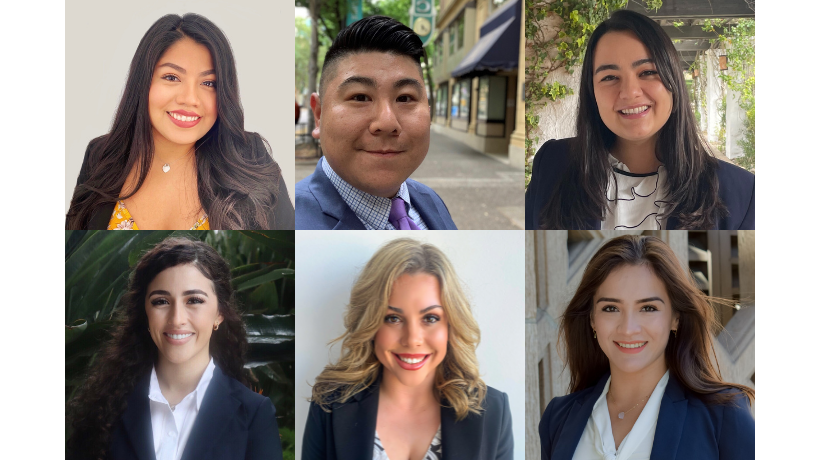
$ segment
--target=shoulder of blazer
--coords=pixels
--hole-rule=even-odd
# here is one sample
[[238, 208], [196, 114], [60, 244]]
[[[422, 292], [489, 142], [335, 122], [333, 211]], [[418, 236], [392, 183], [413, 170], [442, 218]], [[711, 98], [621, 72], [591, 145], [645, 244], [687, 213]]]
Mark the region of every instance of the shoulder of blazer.
[[92, 152], [103, 142], [107, 135], [103, 135], [93, 139], [88, 144], [84, 156], [76, 184], [78, 186], [86, 182], [90, 176], [92, 162], [97, 159], [92, 159]]
[[729, 215], [721, 219], [717, 227], [722, 230], [754, 229], [755, 223], [755, 175], [727, 161], [718, 160], [717, 172], [719, 185], [719, 197], [729, 211]]
[[506, 394], [494, 388], [487, 386], [487, 390], [482, 406], [487, 414], [492, 415], [500, 415], [500, 414], [508, 404], [508, 398]]
[[525, 192], [525, 230], [538, 229], [538, 220], [542, 209], [550, 199], [561, 179], [568, 169], [569, 165], [571, 146], [577, 138], [566, 138], [564, 139], [551, 139], [541, 146], [534, 157], [530, 182]]

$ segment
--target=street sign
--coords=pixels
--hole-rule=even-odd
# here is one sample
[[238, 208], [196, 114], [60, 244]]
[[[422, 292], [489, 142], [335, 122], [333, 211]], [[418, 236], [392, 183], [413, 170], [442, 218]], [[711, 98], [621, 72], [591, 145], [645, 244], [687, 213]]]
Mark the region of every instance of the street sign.
[[362, 6], [363, 0], [347, 0], [347, 12], [345, 24], [347, 26], [363, 18], [363, 13]]
[[410, 26], [421, 39], [425, 47], [435, 33], [435, 13], [434, 0], [413, 0], [410, 12]]

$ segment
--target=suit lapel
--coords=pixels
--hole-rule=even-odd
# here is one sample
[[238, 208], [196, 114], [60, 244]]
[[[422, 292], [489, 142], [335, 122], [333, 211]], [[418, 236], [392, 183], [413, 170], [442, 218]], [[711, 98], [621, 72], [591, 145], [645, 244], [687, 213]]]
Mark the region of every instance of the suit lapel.
[[155, 460], [155, 456], [151, 420], [150, 408], [148, 398], [148, 391], [150, 379], [150, 373], [138, 381], [134, 389], [129, 396], [127, 403], [127, 407], [122, 417], [124, 428], [138, 460]]
[[317, 200], [324, 214], [330, 216], [338, 221], [332, 230], [365, 230], [365, 227], [352, 210], [347, 205], [330, 180], [325, 174], [321, 163], [325, 159], [321, 159], [317, 164], [309, 187], [312, 193]]
[[592, 392], [587, 395], [585, 400], [576, 400], [562, 429], [556, 434], [557, 440], [552, 459], [555, 460], [571, 460], [574, 454], [584, 430], [593, 410], [595, 403], [602, 392], [608, 378], [610, 374], [606, 373], [600, 380]]
[[675, 460], [683, 430], [688, 407], [688, 401], [680, 384], [670, 371], [669, 380], [661, 402], [650, 460]]
[[379, 383], [378, 381], [369, 388], [355, 395], [351, 400], [344, 404], [336, 405], [331, 411], [334, 441], [338, 460], [372, 460], [375, 437], [376, 423], [378, 412], [378, 394]]
[[231, 393], [228, 377], [222, 372], [220, 368], [216, 367], [211, 381], [206, 392], [182, 456], [182, 460], [201, 460], [209, 457], [207, 453], [211, 451], [213, 445], [220, 441], [222, 434], [235, 416], [240, 403]]
[[447, 228], [441, 217], [441, 211], [437, 208], [437, 204], [427, 192], [419, 189], [415, 185], [412, 181], [406, 181], [410, 192], [411, 205], [417, 210], [427, 226], [431, 230], [440, 230]]
[[483, 416], [471, 413], [464, 419], [460, 421], [456, 421], [456, 414], [454, 408], [442, 406], [441, 411], [441, 421], [443, 458], [447, 460], [473, 460], [487, 458], [479, 451], [482, 444], [483, 424]]

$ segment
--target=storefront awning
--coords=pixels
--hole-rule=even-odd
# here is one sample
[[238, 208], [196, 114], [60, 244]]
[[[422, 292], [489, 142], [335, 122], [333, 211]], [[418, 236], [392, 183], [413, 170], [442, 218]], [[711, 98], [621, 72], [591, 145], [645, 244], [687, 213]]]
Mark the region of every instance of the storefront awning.
[[453, 78], [466, 77], [500, 71], [516, 69], [518, 65], [521, 27], [521, 15], [520, 0], [511, 0], [490, 16], [481, 27], [479, 40], [452, 73]]

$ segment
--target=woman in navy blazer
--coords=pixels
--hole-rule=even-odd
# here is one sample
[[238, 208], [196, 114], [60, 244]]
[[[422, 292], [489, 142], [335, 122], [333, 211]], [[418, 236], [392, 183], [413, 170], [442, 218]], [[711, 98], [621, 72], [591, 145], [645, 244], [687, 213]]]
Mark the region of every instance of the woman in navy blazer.
[[[700, 134], [692, 111], [679, 57], [671, 40], [656, 22], [636, 12], [620, 10], [598, 26], [589, 39], [582, 67], [576, 128], [577, 137], [544, 143], [534, 157], [531, 180], [526, 191], [525, 205], [526, 229], [646, 229], [651, 224], [652, 229], [754, 229], [754, 175], [728, 162], [718, 160]], [[625, 217], [629, 208], [635, 213]]]
[[475, 350], [481, 334], [449, 260], [436, 247], [409, 239], [398, 239], [386, 244], [370, 259], [353, 287], [345, 321], [347, 331], [342, 337], [342, 355], [337, 363], [328, 365], [316, 379], [302, 445], [302, 460], [313, 460], [395, 459], [455, 460], [513, 459], [513, 447], [511, 415], [507, 395], [489, 387], [480, 379]]
[[[722, 381], [718, 370], [713, 366], [709, 351], [713, 350], [711, 331], [716, 322], [712, 305], [681, 266], [671, 249], [658, 238], [643, 236], [622, 236], [609, 241], [595, 254], [586, 268], [579, 287], [561, 319], [560, 339], [566, 347], [570, 376], [570, 395], [552, 398], [539, 424], [542, 460], [563, 460], [613, 457], [631, 441], [630, 451], [643, 451], [642, 455], [625, 457], [635, 459], [754, 459], [754, 421], [749, 408], [755, 391], [747, 386]], [[643, 430], [630, 441], [631, 431], [638, 426]]]
[[[254, 392], [246, 386], [243, 368], [247, 342], [243, 322], [237, 311], [231, 285], [230, 266], [213, 248], [203, 242], [181, 238], [167, 238], [142, 256], [132, 273], [112, 337], [99, 353], [91, 373], [67, 408], [67, 424], [73, 431], [67, 444], [67, 458], [101, 458], [150, 460], [170, 451], [175, 459], [282, 459], [282, 453], [273, 404], [270, 399]], [[163, 436], [158, 442], [153, 437], [161, 431]], [[174, 410], [182, 415], [174, 421]]]

